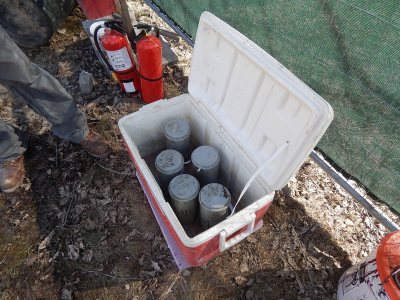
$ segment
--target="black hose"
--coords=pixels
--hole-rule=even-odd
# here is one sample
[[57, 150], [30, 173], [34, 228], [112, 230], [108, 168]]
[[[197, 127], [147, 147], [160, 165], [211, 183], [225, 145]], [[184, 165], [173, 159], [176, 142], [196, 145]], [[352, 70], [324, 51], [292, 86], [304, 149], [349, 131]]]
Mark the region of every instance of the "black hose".
[[106, 26], [111, 29], [115, 30], [125, 35], [127, 34], [126, 30], [123, 27], [122, 23], [116, 20], [109, 20], [111, 21], [106, 21], [104, 24], [104, 26]]
[[146, 33], [143, 29], [135, 38], [135, 43], [136, 43], [142, 38], [146, 35]]
[[173, 40], [179, 40], [179, 39], [178, 35], [174, 32], [173, 32], [158, 28], [159, 27], [148, 24], [144, 23], [143, 23], [139, 23], [133, 26], [137, 28], [138, 29], [143, 29], [149, 31], [153, 29], [155, 31], [156, 35], [156, 36], [162, 35], [169, 38]]
[[102, 50], [102, 49], [99, 44], [97, 34], [98, 36], [98, 31], [99, 31], [101, 27], [102, 29], [102, 25], [98, 25], [94, 31], [93, 35], [94, 39], [95, 45], [101, 57], [104, 61], [106, 64], [108, 68], [111, 72], [114, 71], [111, 65], [108, 60], [108, 58], [106, 58]]

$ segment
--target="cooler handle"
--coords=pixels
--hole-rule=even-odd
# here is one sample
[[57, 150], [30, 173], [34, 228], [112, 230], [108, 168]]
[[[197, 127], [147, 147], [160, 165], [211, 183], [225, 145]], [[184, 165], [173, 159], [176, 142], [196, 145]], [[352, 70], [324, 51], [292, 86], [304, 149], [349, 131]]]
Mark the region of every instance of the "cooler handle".
[[[235, 244], [239, 242], [251, 234], [254, 230], [256, 218], [256, 214], [251, 212], [250, 216], [250, 220], [245, 224], [240, 226], [237, 230], [233, 230], [230, 234], [227, 231], [227, 229], [225, 229], [220, 232], [219, 241], [219, 248], [221, 252], [229, 248]], [[227, 237], [237, 231], [244, 227], [245, 226], [247, 226], [247, 230], [233, 237], [227, 241]]]

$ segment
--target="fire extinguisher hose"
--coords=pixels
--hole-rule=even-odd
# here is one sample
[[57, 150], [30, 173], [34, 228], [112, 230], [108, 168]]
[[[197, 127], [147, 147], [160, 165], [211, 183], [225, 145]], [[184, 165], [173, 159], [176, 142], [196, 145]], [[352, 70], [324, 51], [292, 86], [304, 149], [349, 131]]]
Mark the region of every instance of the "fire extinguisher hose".
[[100, 25], [98, 25], [94, 31], [93, 35], [94, 39], [95, 45], [101, 57], [106, 64], [110, 71], [114, 71], [111, 65], [108, 60], [105, 56], [99, 44], [98, 37], [98, 31], [103, 27]]

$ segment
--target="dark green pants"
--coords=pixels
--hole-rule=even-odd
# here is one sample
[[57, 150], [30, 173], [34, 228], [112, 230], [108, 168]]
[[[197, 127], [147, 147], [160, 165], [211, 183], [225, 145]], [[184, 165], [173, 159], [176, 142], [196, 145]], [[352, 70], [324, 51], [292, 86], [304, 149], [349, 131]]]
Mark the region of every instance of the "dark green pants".
[[[51, 123], [54, 134], [69, 141], [77, 143], [81, 142], [88, 132], [86, 117], [77, 107], [72, 98], [57, 80], [46, 71], [34, 64], [30, 62], [26, 55], [21, 51], [0, 25], [0, 83], [9, 89], [15, 97], [25, 103], [36, 112], [42, 116]], [[11, 160], [21, 155], [26, 150], [26, 146], [20, 133], [0, 119], [0, 161]]]

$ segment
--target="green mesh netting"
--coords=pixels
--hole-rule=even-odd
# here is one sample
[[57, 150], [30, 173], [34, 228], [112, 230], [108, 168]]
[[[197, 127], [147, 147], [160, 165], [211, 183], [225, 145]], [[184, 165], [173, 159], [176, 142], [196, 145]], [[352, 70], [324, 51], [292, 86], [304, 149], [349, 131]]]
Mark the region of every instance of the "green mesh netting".
[[195, 36], [200, 15], [204, 11], [210, 11], [254, 41], [294, 73], [317, 92], [333, 106], [335, 113], [335, 118], [327, 133], [318, 146], [338, 165], [357, 179], [384, 202], [400, 213], [400, 2], [396, 0], [381, 0], [377, 1], [365, 0], [269, 0], [235, 1], [153, 0], [157, 5], [174, 21], [190, 35]]

